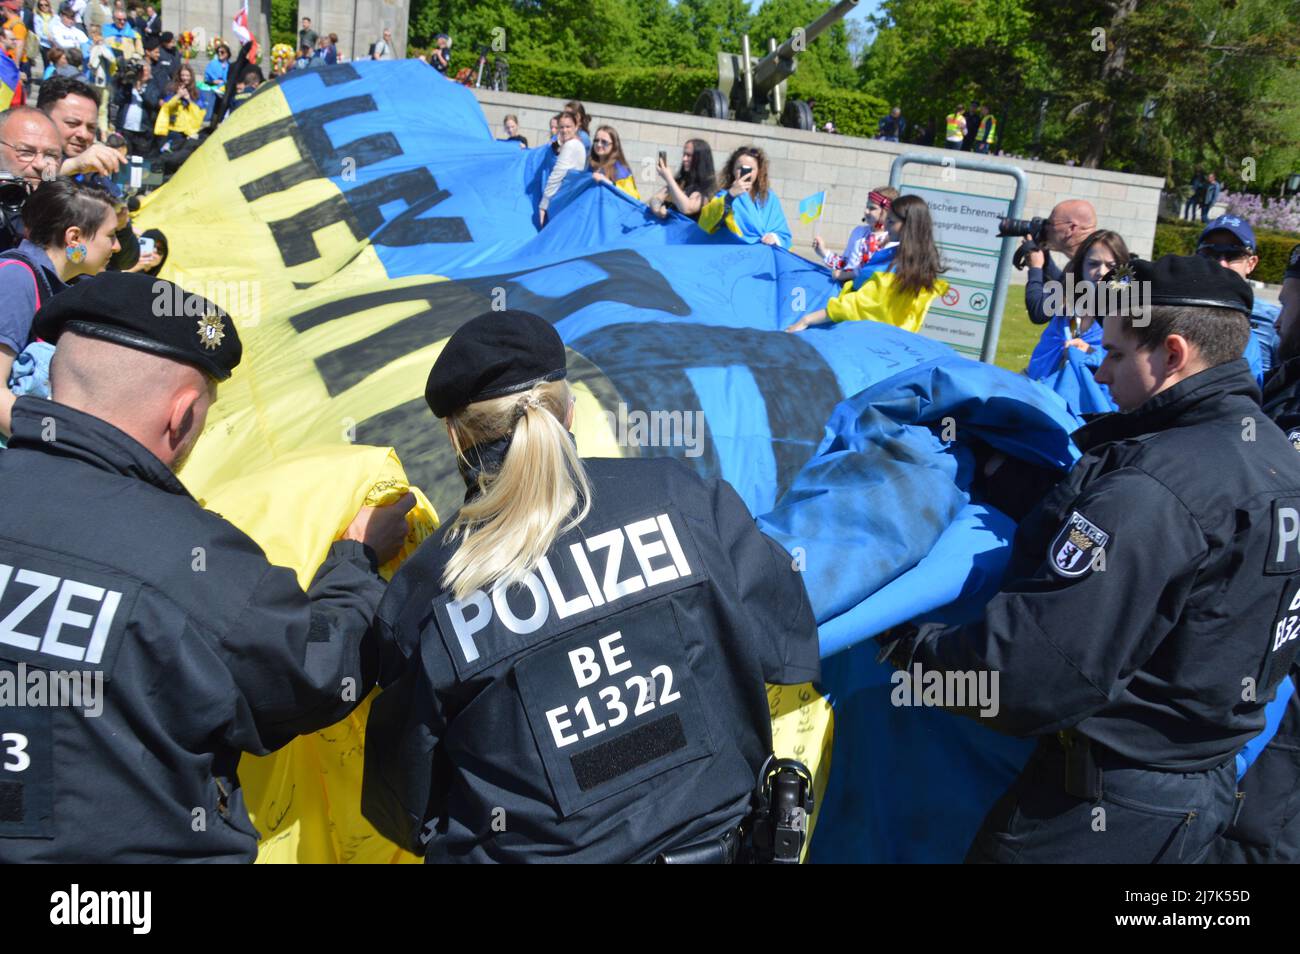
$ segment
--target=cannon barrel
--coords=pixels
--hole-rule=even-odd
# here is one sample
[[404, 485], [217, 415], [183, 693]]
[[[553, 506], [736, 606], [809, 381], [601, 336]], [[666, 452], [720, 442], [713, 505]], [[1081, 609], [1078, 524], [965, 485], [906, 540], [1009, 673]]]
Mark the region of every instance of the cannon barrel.
[[857, 6], [859, 0], [842, 0], [804, 28], [801, 35], [792, 36], [756, 64], [753, 69], [753, 85], [757, 95], [764, 95], [779, 83], [788, 78], [795, 70], [795, 55], [802, 50], [796, 50], [796, 41], [801, 41], [803, 49], [834, 24], [842, 19]]

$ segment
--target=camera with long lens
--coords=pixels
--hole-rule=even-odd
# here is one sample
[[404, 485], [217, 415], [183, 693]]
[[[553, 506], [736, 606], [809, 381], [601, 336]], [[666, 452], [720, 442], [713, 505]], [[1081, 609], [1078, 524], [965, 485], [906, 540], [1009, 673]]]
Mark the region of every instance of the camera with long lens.
[[22, 209], [29, 195], [28, 181], [22, 176], [7, 172], [0, 171], [0, 251], [16, 247], [22, 241], [22, 231], [20, 227]]
[[1035, 217], [1028, 220], [1005, 218], [999, 220], [998, 237], [1021, 237], [1026, 235], [1031, 236], [1017, 248], [1013, 257], [1013, 265], [1018, 271], [1027, 267], [1027, 254], [1036, 251], [1044, 251], [1046, 246], [1047, 220], [1040, 217]]

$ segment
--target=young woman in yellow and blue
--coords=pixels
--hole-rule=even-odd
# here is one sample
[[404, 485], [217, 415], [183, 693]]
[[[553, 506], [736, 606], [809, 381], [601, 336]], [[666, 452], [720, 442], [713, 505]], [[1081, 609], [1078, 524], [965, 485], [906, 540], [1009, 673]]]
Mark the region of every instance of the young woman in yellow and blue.
[[609, 183], [637, 200], [641, 199], [633, 174], [627, 162], [616, 130], [610, 126], [604, 125], [599, 127], [593, 137], [589, 166], [596, 181]]
[[790, 249], [792, 237], [778, 197], [769, 189], [768, 160], [761, 149], [747, 145], [733, 152], [721, 176], [721, 189], [700, 211], [698, 225], [711, 234], [721, 223], [745, 242], [775, 245]]
[[887, 225], [891, 240], [897, 244], [882, 249], [860, 267], [855, 281], [845, 283], [840, 293], [828, 302], [826, 308], [810, 312], [784, 330], [788, 332], [800, 332], [811, 326], [831, 322], [870, 320], [894, 325], [912, 332], [919, 332], [931, 302], [948, 290], [948, 283], [939, 277], [944, 268], [934, 240], [931, 216], [924, 200], [915, 195], [905, 195], [893, 201], [888, 214]]

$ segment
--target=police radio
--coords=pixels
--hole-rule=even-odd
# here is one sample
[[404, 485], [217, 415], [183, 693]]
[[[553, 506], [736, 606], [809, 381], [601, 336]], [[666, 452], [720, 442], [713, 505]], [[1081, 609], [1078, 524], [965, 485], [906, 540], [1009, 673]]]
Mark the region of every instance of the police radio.
[[755, 793], [751, 829], [752, 862], [758, 864], [798, 864], [807, 838], [807, 824], [814, 807], [813, 783], [810, 771], [803, 763], [793, 759], [782, 759], [770, 754], [760, 771]]

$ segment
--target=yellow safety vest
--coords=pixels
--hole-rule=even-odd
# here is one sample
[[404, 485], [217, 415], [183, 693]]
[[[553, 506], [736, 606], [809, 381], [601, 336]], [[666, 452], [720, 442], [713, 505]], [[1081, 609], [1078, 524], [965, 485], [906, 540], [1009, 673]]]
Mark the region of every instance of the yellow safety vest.
[[959, 125], [960, 113], [953, 113], [946, 116], [946, 139], [950, 141], [961, 140], [963, 136]]
[[996, 140], [996, 130], [997, 122], [995, 117], [991, 113], [983, 118], [977, 133], [976, 140], [980, 142], [985, 142], [990, 146], [994, 144]]

